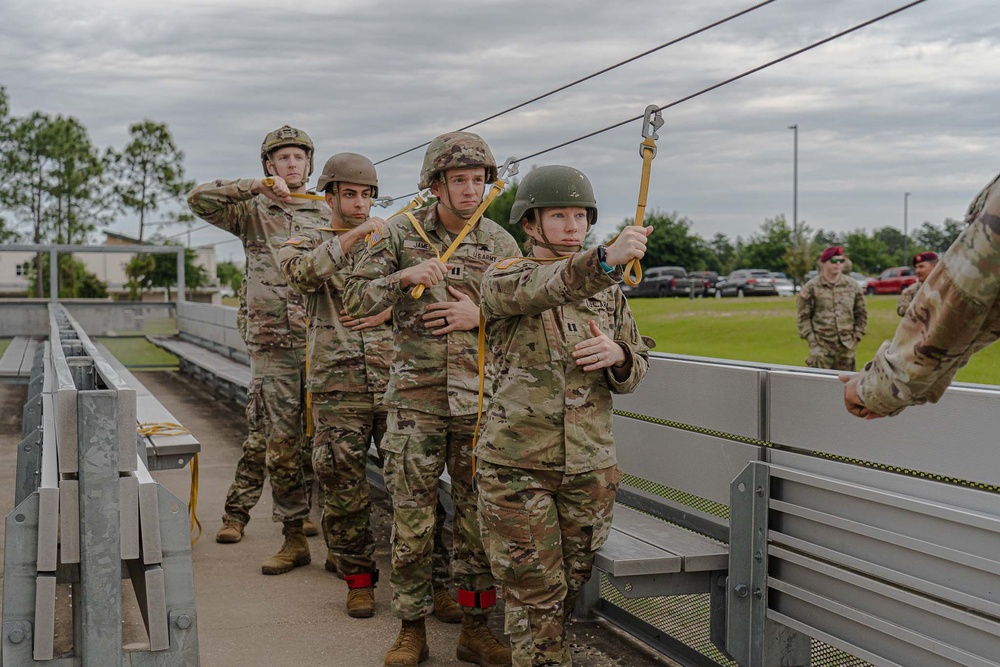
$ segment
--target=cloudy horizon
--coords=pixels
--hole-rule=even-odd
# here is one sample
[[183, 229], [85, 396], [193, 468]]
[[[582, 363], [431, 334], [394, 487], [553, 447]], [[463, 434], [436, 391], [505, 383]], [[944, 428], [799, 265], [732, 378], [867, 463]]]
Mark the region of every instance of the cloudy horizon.
[[[288, 2], [178, 0], [174, 2], [40, 0], [34, 3], [8, 2], [0, 8], [0, 85], [6, 86], [15, 117], [38, 111], [75, 116], [87, 127], [95, 146], [124, 146], [129, 125], [147, 118], [167, 124], [185, 156], [186, 177], [197, 181], [260, 176], [259, 146], [265, 132], [287, 123], [306, 130], [316, 143], [317, 168], [333, 153], [352, 150], [378, 160], [502, 110], [757, 3], [753, 0], [597, 2], [517, 2], [479, 6], [447, 1], [428, 11], [418, 4], [373, 0], [302, 7]], [[870, 27], [665, 111], [652, 172], [648, 208], [685, 215], [704, 239], [720, 232], [734, 239], [756, 233], [766, 218], [792, 215], [793, 123], [799, 127], [798, 219], [811, 227], [840, 232], [903, 225], [903, 192], [909, 192], [909, 229], [962, 216], [971, 197], [999, 171], [992, 155], [1000, 71], [1000, 30], [986, 2], [930, 0]], [[881, 0], [779, 0], [738, 19], [473, 129], [489, 142], [498, 160], [535, 152], [642, 113], [647, 104], [664, 105], [907, 3]], [[600, 238], [635, 211], [640, 169], [638, 121], [528, 161], [519, 167], [557, 163], [577, 166], [594, 181], [601, 213]], [[379, 165], [381, 194], [398, 197], [415, 190], [422, 149]], [[192, 232], [194, 245], [218, 243], [219, 257], [241, 260], [243, 252], [227, 233], [212, 229]], [[138, 221], [122, 218], [111, 230], [137, 234]]]

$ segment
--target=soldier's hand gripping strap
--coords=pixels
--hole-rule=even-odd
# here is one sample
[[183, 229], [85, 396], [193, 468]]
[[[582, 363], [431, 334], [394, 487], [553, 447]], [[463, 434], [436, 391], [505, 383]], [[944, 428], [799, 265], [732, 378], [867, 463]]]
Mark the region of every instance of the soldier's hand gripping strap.
[[[290, 193], [289, 196], [295, 198], [325, 201], [325, 196], [323, 195], [307, 193]], [[266, 187], [273, 187], [274, 183], [274, 179], [270, 177], [266, 177], [260, 180]]]
[[366, 588], [374, 588], [379, 580], [379, 571], [377, 569], [367, 572], [358, 574], [346, 575], [344, 577], [349, 589]]
[[458, 588], [457, 593], [457, 600], [460, 606], [468, 608], [473, 608], [486, 609], [495, 605], [497, 600], [496, 590], [494, 586], [484, 591], [478, 592]]
[[[651, 163], [656, 154], [657, 150], [655, 141], [658, 137], [656, 131], [663, 123], [660, 112], [654, 104], [646, 107], [642, 134], [643, 140], [640, 144], [640, 155], [643, 160], [639, 195], [634, 223], [635, 226], [643, 227], [644, 212], [646, 205], [651, 168]], [[642, 280], [642, 270], [638, 259], [632, 259], [627, 264], [624, 271], [624, 282], [630, 286], [637, 286]]]

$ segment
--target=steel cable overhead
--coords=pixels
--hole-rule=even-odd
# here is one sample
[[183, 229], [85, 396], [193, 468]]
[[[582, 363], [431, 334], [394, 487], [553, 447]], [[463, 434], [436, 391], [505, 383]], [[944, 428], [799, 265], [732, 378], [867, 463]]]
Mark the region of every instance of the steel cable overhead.
[[[663, 49], [681, 42], [749, 13], [774, 2], [776, 0], [766, 0], [750, 7], [709, 24], [610, 66], [549, 91], [460, 128], [456, 131], [463, 131], [484, 123], [526, 106], [630, 63]], [[429, 145], [428, 141], [377, 161], [375, 165], [381, 164]]]
[[[775, 65], [795, 57], [893, 16], [925, 2], [927, 0], [913, 0], [913, 1], [798, 49], [695, 92], [658, 107], [656, 111], [661, 112], [742, 79]], [[621, 121], [519, 158], [515, 161], [522, 162], [593, 137], [642, 119], [644, 113]], [[377, 164], [430, 144], [428, 142], [381, 161]], [[413, 192], [408, 194], [392, 198], [392, 202], [413, 197], [419, 192]], [[768, 3], [766, 2], [740, 12], [744, 14]], [[502, 115], [508, 110], [494, 115], [477, 123]], [[552, 91], [546, 95], [565, 89], [568, 85]], [[199, 231], [213, 226], [206, 225], [193, 231]], [[186, 231], [166, 239], [172, 239], [187, 233]], [[519, 108], [531, 102], [529, 101], [510, 109]], [[231, 240], [211, 245], [219, 245], [233, 241]], [[642, 53], [629, 60], [641, 57]], [[620, 65], [630, 61], [623, 61]]]

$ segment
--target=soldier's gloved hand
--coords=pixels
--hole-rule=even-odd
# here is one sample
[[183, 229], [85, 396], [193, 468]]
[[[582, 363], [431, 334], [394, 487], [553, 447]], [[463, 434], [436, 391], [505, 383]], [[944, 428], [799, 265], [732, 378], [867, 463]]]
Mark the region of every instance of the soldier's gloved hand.
[[400, 271], [399, 275], [400, 287], [407, 288], [419, 284], [423, 284], [427, 287], [431, 287], [437, 284], [443, 279], [447, 272], [448, 266], [436, 258], [427, 260], [417, 265], [409, 267]]
[[479, 306], [469, 296], [452, 286], [448, 286], [448, 293], [457, 300], [430, 304], [422, 317], [425, 326], [432, 328], [435, 335], [442, 335], [454, 331], [472, 330], [478, 327], [479, 321]]
[[606, 263], [611, 266], [617, 266], [626, 264], [633, 259], [641, 259], [646, 251], [647, 237], [653, 232], [653, 227], [649, 226], [641, 228], [631, 225], [625, 227], [612, 244], [606, 248]]
[[252, 194], [261, 194], [274, 201], [291, 202], [290, 190], [285, 182], [281, 177], [273, 176], [273, 185], [269, 187], [260, 179], [256, 180], [251, 188]]
[[839, 374], [838, 378], [844, 385], [844, 400], [847, 411], [854, 416], [868, 420], [880, 418], [884, 415], [871, 411], [861, 403], [857, 388], [862, 374], [858, 373], [853, 375], [847, 374]]
[[575, 345], [572, 355], [578, 366], [583, 366], [583, 371], [587, 372], [613, 366], [624, 364], [626, 360], [625, 352], [620, 345], [601, 331], [594, 320], [589, 320], [589, 327], [594, 337]]

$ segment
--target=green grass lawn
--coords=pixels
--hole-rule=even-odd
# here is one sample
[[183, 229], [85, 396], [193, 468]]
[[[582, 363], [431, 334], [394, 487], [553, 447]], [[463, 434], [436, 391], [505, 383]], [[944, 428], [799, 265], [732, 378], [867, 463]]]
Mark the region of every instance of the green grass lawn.
[[[808, 351], [807, 344], [797, 336], [795, 299], [790, 297], [755, 297], [751, 298], [702, 299], [638, 298], [629, 301], [642, 334], [653, 337], [657, 343], [655, 351], [689, 355], [788, 365], [804, 366]], [[895, 311], [897, 296], [868, 296], [867, 301], [869, 314], [867, 333], [859, 346], [857, 357], [859, 367], [872, 358], [883, 340], [891, 339], [900, 320]], [[987, 384], [1000, 384], [1000, 345], [994, 345], [976, 355], [956, 376], [959, 381]]]
[[0, 356], [2, 356], [5, 351], [10, 344], [12, 340], [11, 338], [4, 338], [0, 340]]
[[125, 366], [130, 369], [147, 370], [176, 370], [179, 365], [177, 357], [154, 345], [142, 337], [102, 337], [97, 339]]

